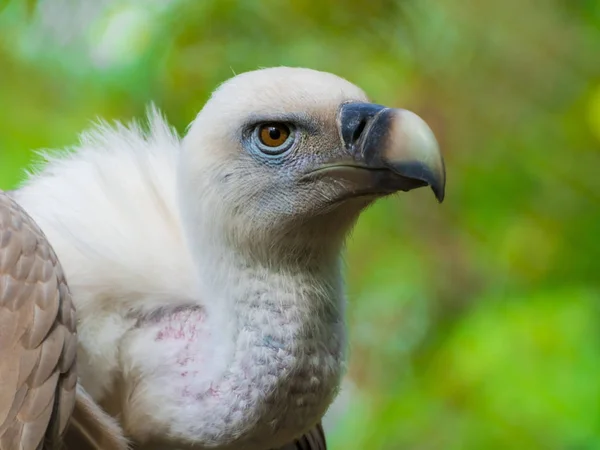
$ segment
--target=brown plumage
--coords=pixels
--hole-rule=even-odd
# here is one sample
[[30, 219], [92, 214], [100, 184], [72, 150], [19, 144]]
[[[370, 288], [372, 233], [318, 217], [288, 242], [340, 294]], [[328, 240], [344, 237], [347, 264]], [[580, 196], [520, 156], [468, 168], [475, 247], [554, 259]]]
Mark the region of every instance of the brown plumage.
[[27, 213], [6, 194], [0, 191], [0, 450], [31, 450], [60, 448], [65, 437], [70, 448], [83, 450], [87, 448], [126, 449], [125, 442], [112, 422], [77, 385], [76, 359], [77, 339], [75, 310], [61, 266], [45, 235]]
[[26, 450], [46, 447], [51, 448], [56, 446], [59, 438], [64, 432], [75, 403], [77, 378], [75, 365], [77, 344], [75, 312], [64, 276], [56, 256], [41, 230], [23, 210], [5, 194], [0, 193], [0, 384], [0, 449], [5, 450], [21, 449]]

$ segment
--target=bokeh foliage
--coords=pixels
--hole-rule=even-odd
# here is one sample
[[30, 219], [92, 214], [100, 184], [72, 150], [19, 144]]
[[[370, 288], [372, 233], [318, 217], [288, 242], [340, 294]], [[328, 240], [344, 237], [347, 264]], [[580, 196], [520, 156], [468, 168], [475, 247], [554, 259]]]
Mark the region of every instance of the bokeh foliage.
[[146, 104], [154, 100], [182, 134], [213, 88], [234, 73], [272, 65], [305, 66], [333, 72], [358, 84], [378, 102], [411, 109], [423, 116], [435, 130], [447, 160], [447, 201], [440, 207], [426, 190], [379, 203], [362, 218], [349, 244], [348, 269], [352, 346], [349, 378], [355, 387], [330, 433], [332, 449], [600, 449], [600, 42], [600, 2], [557, 0], [372, 0], [368, 2], [207, 0], [199, 1], [44, 0], [29, 14], [30, 2], [14, 0], [0, 14], [0, 189], [13, 188], [25, 176], [22, 169], [32, 162], [32, 149], [76, 145], [77, 134], [97, 117], [124, 120], [143, 115]]

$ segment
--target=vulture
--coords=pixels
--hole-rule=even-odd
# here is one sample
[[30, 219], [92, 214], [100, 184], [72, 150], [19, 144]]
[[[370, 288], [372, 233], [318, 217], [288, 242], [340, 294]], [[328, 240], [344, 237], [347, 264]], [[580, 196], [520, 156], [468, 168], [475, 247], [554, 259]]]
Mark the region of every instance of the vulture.
[[44, 163], [17, 189], [0, 195], [0, 450], [71, 449], [130, 449], [325, 450], [327, 442], [320, 422], [339, 390], [346, 363], [346, 338], [343, 257], [345, 240], [362, 211], [379, 198], [429, 185], [439, 203], [444, 199], [446, 168], [431, 127], [413, 112], [372, 103], [361, 89], [337, 75], [305, 68], [274, 67], [241, 73], [218, 86], [181, 139], [154, 106], [148, 109], [147, 125], [99, 122], [81, 135], [79, 145], [61, 153], [46, 153]]

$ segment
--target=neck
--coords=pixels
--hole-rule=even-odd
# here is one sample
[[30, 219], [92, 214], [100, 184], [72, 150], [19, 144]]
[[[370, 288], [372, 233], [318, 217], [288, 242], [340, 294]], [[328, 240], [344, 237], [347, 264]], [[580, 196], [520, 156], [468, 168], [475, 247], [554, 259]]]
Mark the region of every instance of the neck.
[[312, 426], [321, 418], [335, 395], [342, 374], [345, 342], [344, 303], [341, 282], [339, 251], [326, 255], [307, 249], [280, 253], [289, 256], [264, 261], [260, 252], [242, 252], [217, 233], [211, 235], [203, 225], [203, 237], [193, 234], [192, 246], [196, 251], [200, 296], [211, 300], [205, 303], [206, 325], [211, 334], [211, 348], [219, 348], [210, 364], [211, 374], [195, 389], [194, 398], [199, 401], [207, 423], [198, 423], [194, 433], [200, 442], [243, 445], [248, 449], [280, 446]]

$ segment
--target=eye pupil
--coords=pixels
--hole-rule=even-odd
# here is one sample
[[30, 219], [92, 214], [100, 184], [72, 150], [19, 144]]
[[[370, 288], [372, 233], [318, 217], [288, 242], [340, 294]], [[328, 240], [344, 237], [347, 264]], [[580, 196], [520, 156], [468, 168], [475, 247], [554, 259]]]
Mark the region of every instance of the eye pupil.
[[269, 127], [269, 136], [272, 140], [276, 141], [280, 139], [281, 135], [281, 131], [278, 129], [274, 127]]

